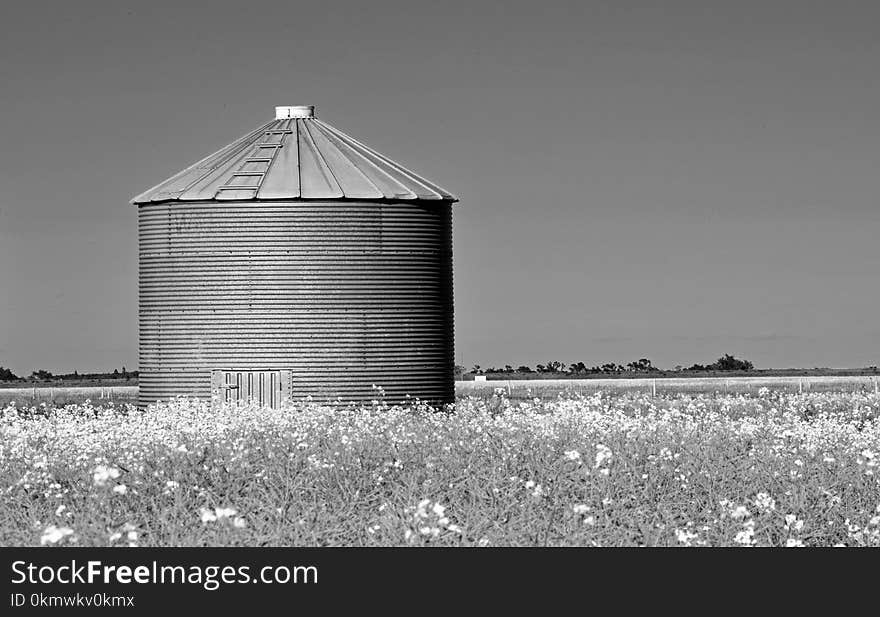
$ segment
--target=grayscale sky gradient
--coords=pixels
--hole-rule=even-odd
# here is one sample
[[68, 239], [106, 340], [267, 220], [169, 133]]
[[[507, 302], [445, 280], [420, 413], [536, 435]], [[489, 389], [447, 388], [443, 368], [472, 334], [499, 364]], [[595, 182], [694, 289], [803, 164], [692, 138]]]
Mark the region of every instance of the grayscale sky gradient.
[[26, 375], [36, 368], [83, 371], [137, 365], [136, 212], [127, 200], [272, 117], [274, 105], [315, 104], [319, 117], [461, 196], [454, 215], [457, 361], [490, 365], [582, 360], [589, 364], [649, 357], [659, 366], [710, 362], [725, 352], [745, 357], [761, 367], [880, 365], [880, 205], [880, 44], [877, 3], [740, 1], [420, 2], [151, 2], [6, 2], [0, 14], [0, 363]]

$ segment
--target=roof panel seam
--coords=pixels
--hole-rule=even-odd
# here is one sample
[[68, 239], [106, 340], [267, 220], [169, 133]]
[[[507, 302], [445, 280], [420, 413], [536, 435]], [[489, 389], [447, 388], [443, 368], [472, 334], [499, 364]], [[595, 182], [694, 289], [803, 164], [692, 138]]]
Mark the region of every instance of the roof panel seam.
[[[363, 156], [352, 144], [339, 137], [339, 133], [335, 131], [328, 124], [320, 123], [321, 127], [325, 129], [329, 129], [329, 132], [346, 146], [359, 156], [359, 160], [362, 164], [366, 164], [376, 173], [378, 173], [385, 177], [392, 186], [402, 187], [408, 193], [413, 197], [407, 198], [401, 194], [389, 195], [380, 189], [380, 191], [386, 198], [393, 199], [418, 199], [419, 196], [405, 187], [396, 179], [368, 158]], [[358, 161], [351, 159], [353, 164], [359, 168]]]
[[304, 122], [303, 126], [311, 142], [314, 146], [314, 150], [316, 154], [320, 159], [333, 179], [333, 180], [339, 188], [340, 194], [341, 192], [344, 198], [346, 195], [345, 190], [341, 181], [336, 175], [324, 154], [317, 145], [309, 127], [309, 124]]
[[441, 197], [454, 197], [437, 185], [413, 172], [352, 137], [333, 127], [322, 122], [321, 125], [336, 134], [342, 139], [349, 141], [351, 145], [356, 146], [367, 153], [373, 156], [431, 192]]

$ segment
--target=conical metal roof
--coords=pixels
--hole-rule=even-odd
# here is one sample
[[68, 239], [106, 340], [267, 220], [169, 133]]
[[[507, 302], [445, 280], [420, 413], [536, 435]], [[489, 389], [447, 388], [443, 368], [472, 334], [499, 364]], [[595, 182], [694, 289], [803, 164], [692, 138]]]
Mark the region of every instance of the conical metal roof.
[[134, 204], [171, 201], [236, 200], [346, 200], [389, 200], [400, 201], [433, 200], [459, 201], [454, 195], [329, 125], [314, 117], [314, 108], [310, 106], [276, 107], [276, 118], [131, 200]]

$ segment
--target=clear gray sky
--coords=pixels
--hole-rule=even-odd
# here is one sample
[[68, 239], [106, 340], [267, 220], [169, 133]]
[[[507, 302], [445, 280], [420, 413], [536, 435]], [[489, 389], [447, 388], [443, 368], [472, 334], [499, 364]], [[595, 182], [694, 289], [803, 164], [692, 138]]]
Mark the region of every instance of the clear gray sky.
[[319, 117], [460, 195], [454, 218], [457, 361], [492, 365], [581, 360], [589, 364], [649, 357], [660, 366], [710, 362], [725, 352], [748, 358], [760, 367], [880, 365], [880, 121], [880, 10], [876, 3], [781, 1], [386, 2], [115, 2], [5, 3], [0, 14], [0, 364], [17, 370], [87, 371], [137, 363], [136, 214], [128, 199], [271, 118], [274, 105], [315, 104]]

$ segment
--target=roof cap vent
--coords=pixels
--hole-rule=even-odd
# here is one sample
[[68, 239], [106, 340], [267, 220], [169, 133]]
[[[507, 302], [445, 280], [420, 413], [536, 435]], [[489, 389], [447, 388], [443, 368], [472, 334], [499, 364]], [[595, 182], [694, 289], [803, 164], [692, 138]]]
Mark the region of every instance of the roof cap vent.
[[275, 119], [304, 118], [313, 118], [315, 109], [313, 105], [307, 105], [303, 106], [275, 106]]

